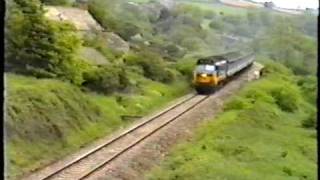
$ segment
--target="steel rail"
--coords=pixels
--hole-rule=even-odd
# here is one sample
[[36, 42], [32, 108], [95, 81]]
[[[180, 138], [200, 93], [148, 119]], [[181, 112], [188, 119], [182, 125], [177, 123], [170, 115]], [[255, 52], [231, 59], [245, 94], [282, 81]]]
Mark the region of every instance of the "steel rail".
[[115, 142], [132, 132], [149, 123], [160, 117], [170, 111], [187, 102], [197, 96], [196, 94], [195, 94], [190, 97], [177, 104], [174, 105], [168, 109], [160, 113], [146, 121], [142, 122], [144, 123], [139, 124], [131, 129], [125, 132], [103, 144], [92, 150], [83, 155], [79, 158], [71, 162], [54, 172], [41, 179], [42, 180], [47, 180], [54, 177], [55, 176], [65, 170], [76, 164], [82, 160], [86, 159], [86, 158], [104, 148]]
[[211, 96], [204, 96], [204, 97], [194, 104], [182, 112], [172, 118], [168, 121], [164, 123], [155, 129], [138, 140], [134, 142], [116, 154], [112, 156], [112, 157], [98, 165], [88, 172], [83, 175], [79, 180], [83, 180], [86, 179], [94, 173], [98, 171], [104, 167], [111, 162], [115, 160], [115, 159], [131, 149], [137, 145], [141, 142], [149, 137], [160, 130], [164, 127], [173, 122], [184, 114], [188, 112], [196, 106]]

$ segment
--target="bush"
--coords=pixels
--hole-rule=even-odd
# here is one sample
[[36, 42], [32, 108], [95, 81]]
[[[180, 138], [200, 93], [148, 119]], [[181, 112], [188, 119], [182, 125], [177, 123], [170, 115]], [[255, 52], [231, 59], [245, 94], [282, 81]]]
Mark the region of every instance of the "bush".
[[220, 20], [214, 20], [212, 21], [211, 21], [209, 25], [210, 27], [210, 28], [218, 30], [223, 30], [224, 29], [224, 25], [222, 21]]
[[107, 1], [95, 0], [90, 0], [88, 4], [88, 10], [89, 12], [104, 28], [109, 29], [113, 29], [117, 28], [117, 22], [116, 18], [112, 15], [112, 13], [107, 10], [115, 8], [112, 6], [116, 3], [109, 0], [111, 2], [107, 3]]
[[140, 66], [143, 70], [144, 74], [144, 76], [152, 80], [157, 81], [168, 83], [168, 82], [172, 82], [176, 77], [175, 73], [173, 73], [173, 70], [166, 68], [166, 67], [162, 58], [158, 55], [154, 53], [151, 53], [147, 51], [143, 51], [143, 52], [134, 53], [130, 53], [125, 56], [124, 59], [125, 63], [128, 65]]
[[195, 37], [186, 37], [188, 38], [184, 38], [181, 42], [181, 46], [182, 46], [186, 48], [190, 51], [195, 51], [199, 50], [205, 46], [205, 44], [203, 40], [199, 38]]
[[240, 110], [245, 109], [249, 107], [250, 107], [250, 103], [247, 103], [249, 102], [244, 99], [245, 98], [235, 97], [237, 98], [233, 98], [231, 101], [227, 102], [224, 106], [224, 109], [225, 111], [230, 110]]
[[182, 51], [181, 48], [180, 48], [176, 45], [169, 43], [171, 44], [166, 45], [164, 48], [165, 51], [171, 56], [176, 57], [178, 58], [183, 56], [184, 54], [185, 56], [185, 52]]
[[263, 73], [267, 75], [268, 74], [273, 74], [275, 73], [285, 75], [292, 75], [292, 71], [291, 71], [283, 65], [282, 64], [270, 61], [264, 64], [265, 67], [264, 68]]
[[165, 69], [164, 73], [165, 72], [162, 82], [169, 83], [175, 81], [177, 79], [178, 75], [177, 71], [174, 70], [169, 68], [165, 68]]
[[100, 67], [84, 73], [84, 81], [83, 86], [89, 88], [89, 89], [97, 92], [106, 94], [111, 93], [117, 91], [122, 91], [130, 86], [130, 83], [128, 77], [127, 79], [127, 74], [124, 68], [119, 66], [106, 66]]
[[103, 33], [95, 33], [97, 34], [92, 34], [85, 36], [84, 41], [84, 46], [92, 47], [99, 51], [102, 54], [107, 58], [107, 60], [113, 61], [122, 56], [123, 54], [123, 53], [109, 47], [108, 42], [107, 44], [107, 39]]
[[72, 61], [68, 61], [62, 64], [59, 68], [60, 68], [59, 71], [60, 71], [58, 75], [60, 75], [60, 78], [70, 82], [75, 85], [81, 85], [84, 81], [83, 75], [87, 70], [91, 68], [91, 65], [84, 61], [85, 60], [77, 59], [73, 59]]
[[134, 24], [126, 22], [127, 23], [119, 24], [117, 30], [117, 31], [122, 38], [127, 41], [130, 40], [131, 37], [135, 35], [140, 33], [140, 31], [139, 27]]
[[194, 68], [195, 68], [196, 64], [194, 59], [183, 59], [179, 60], [175, 66], [176, 69], [183, 75], [187, 77], [190, 82], [192, 81]]
[[302, 127], [307, 128], [311, 128], [316, 129], [317, 125], [317, 113], [315, 109], [313, 108], [309, 108], [309, 114], [308, 114], [306, 119], [302, 121]]
[[297, 90], [290, 87], [285, 87], [281, 86], [283, 87], [278, 87], [272, 90], [271, 93], [271, 94], [275, 100], [275, 103], [284, 111], [292, 112], [296, 110], [298, 107], [299, 93]]
[[298, 85], [301, 89], [304, 94], [303, 98], [304, 97], [310, 103], [315, 105], [317, 101], [317, 78], [314, 76], [301, 76], [297, 83]]
[[268, 94], [264, 91], [264, 88], [269, 88], [273, 88], [271, 84], [271, 87], [270, 87], [268, 83], [267, 85], [264, 85], [267, 87], [261, 87], [261, 86], [259, 87], [258, 85], [257, 89], [250, 89], [245, 92], [245, 97], [248, 98], [249, 101], [253, 104], [258, 101], [262, 101], [268, 103], [274, 103], [274, 99]]

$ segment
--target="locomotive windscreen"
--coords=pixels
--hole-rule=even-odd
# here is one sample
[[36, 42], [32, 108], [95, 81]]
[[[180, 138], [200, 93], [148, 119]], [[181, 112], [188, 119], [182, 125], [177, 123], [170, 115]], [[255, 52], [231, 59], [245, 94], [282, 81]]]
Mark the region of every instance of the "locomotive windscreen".
[[225, 57], [221, 56], [209, 56], [211, 57], [202, 58], [197, 61], [197, 65], [204, 65], [208, 64], [210, 65], [214, 65], [216, 62], [221, 61], [225, 59]]

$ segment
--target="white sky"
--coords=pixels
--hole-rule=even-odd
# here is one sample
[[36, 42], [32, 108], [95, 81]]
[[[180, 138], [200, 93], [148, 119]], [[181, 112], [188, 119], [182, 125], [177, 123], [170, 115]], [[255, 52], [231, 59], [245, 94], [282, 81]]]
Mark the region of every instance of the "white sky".
[[253, 1], [259, 2], [272, 1], [277, 7], [288, 8], [300, 8], [305, 9], [306, 7], [311, 8], [317, 8], [319, 7], [319, 3], [318, 0], [255, 0]]

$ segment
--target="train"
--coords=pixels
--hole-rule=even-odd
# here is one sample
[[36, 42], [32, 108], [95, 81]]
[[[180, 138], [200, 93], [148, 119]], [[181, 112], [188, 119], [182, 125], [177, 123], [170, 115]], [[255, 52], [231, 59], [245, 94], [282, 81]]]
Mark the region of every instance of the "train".
[[247, 53], [243, 56], [240, 52], [234, 51], [236, 52], [228, 52], [223, 54], [200, 58], [198, 60], [194, 71], [193, 84], [197, 93], [202, 94], [206, 94], [214, 92], [225, 84], [233, 77], [245, 69], [249, 67], [253, 64], [255, 57], [254, 53]]

